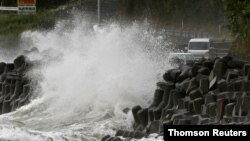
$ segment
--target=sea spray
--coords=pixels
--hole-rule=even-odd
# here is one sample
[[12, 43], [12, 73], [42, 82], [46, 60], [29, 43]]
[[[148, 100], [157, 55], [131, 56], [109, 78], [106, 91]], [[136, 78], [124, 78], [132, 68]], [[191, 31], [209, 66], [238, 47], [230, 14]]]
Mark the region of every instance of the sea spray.
[[[136, 105], [148, 105], [151, 97], [155, 88], [155, 83], [160, 80], [163, 72], [169, 67], [167, 63], [167, 53], [166, 48], [171, 45], [161, 37], [153, 35], [150, 26], [145, 26], [137, 23], [127, 26], [121, 25], [114, 23], [99, 26], [89, 23], [84, 19], [79, 20], [77, 16], [70, 26], [68, 21], [60, 21], [52, 31], [28, 31], [22, 34], [23, 43], [29, 43], [29, 44], [21, 44], [26, 47], [37, 47], [40, 53], [36, 54], [29, 53], [29, 57], [34, 60], [43, 60], [43, 64], [39, 68], [42, 77], [39, 81], [40, 85], [40, 90], [36, 92], [37, 97], [28, 105], [12, 113], [0, 117], [2, 123], [14, 123], [0, 126], [10, 131], [14, 131], [17, 138], [13, 138], [12, 134], [4, 134], [0, 133], [0, 138], [7, 139], [27, 140], [29, 134], [31, 140], [35, 138], [61, 140], [97, 140], [106, 134], [114, 134], [116, 129], [124, 128], [131, 129], [133, 120], [130, 112], [126, 114], [122, 112], [122, 109]], [[14, 124], [21, 121], [21, 125]], [[25, 134], [25, 139], [20, 135]]]

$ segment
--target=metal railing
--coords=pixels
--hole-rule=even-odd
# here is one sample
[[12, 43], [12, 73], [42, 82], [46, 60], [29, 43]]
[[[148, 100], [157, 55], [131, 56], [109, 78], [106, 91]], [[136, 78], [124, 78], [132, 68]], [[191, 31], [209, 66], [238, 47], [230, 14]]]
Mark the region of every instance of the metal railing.
[[18, 11], [18, 7], [6, 7], [0, 6], [0, 11]]

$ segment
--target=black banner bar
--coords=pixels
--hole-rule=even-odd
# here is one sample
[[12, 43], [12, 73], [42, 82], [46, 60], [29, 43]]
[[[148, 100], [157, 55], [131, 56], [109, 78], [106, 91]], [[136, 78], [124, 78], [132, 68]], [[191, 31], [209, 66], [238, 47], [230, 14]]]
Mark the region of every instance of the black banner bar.
[[203, 137], [213, 137], [217, 138], [218, 137], [250, 137], [250, 126], [248, 125], [165, 125], [164, 128], [164, 139], [165, 141], [169, 141], [173, 139], [175, 139], [179, 137], [185, 137], [194, 138], [200, 137], [199, 139]]

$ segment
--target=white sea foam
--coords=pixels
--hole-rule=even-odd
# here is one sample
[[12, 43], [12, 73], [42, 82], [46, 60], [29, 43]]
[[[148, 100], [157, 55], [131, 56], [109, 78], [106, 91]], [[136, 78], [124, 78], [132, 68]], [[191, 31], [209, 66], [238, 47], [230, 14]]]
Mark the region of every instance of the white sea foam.
[[[166, 58], [167, 54], [164, 49], [171, 45], [164, 41], [162, 37], [153, 35], [150, 26], [136, 23], [124, 26], [114, 23], [101, 26], [93, 25], [83, 18], [76, 17], [74, 21], [59, 21], [54, 30], [44, 32], [38, 31], [28, 31], [22, 34], [23, 46], [33, 47], [34, 46], [39, 49], [40, 55], [31, 53], [29, 56], [32, 60], [41, 59], [45, 62], [42, 67], [36, 68], [42, 73], [42, 79], [38, 80], [42, 89], [37, 93], [38, 97], [29, 104], [12, 113], [0, 116], [0, 139], [11, 140], [20, 140], [22, 141], [33, 140], [98, 140], [104, 135], [109, 134], [114, 135], [116, 129], [128, 129], [132, 130], [132, 124], [133, 120], [131, 112], [127, 114], [123, 113], [122, 109], [138, 105], [147, 106], [154, 93], [156, 82], [160, 80], [163, 72], [168, 67]], [[32, 78], [37, 79], [33, 72]]]

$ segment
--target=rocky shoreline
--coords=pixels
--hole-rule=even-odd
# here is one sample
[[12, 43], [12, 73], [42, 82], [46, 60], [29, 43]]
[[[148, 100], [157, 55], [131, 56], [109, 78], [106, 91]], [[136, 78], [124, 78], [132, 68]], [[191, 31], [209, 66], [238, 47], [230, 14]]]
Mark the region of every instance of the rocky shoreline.
[[167, 70], [163, 76], [164, 82], [157, 82], [157, 88], [155, 91], [152, 104], [148, 107], [142, 107], [138, 105], [132, 108], [132, 112], [134, 119], [134, 131], [117, 130], [115, 137], [108, 135], [105, 136], [100, 140], [105, 141], [115, 141], [146, 138], [150, 134], [155, 133], [162, 137], [163, 133], [163, 126], [172, 125], [235, 125], [250, 124], [250, 66], [250, 62], [241, 61], [229, 56], [226, 56], [222, 58], [217, 58], [212, 60], [208, 59], [202, 59], [189, 65], [181, 65], [176, 68]]

